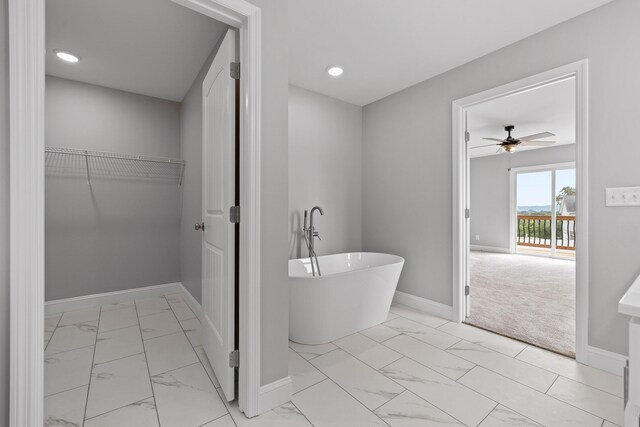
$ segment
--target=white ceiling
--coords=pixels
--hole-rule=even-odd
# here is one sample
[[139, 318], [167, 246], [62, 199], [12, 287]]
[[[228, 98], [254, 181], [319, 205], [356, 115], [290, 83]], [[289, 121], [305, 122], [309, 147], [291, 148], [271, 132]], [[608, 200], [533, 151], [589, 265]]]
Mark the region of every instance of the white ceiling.
[[[555, 146], [575, 143], [575, 79], [569, 79], [564, 81], [507, 97], [497, 99], [471, 107], [468, 111], [468, 126], [471, 137], [469, 142], [470, 152], [470, 157], [480, 157], [492, 155], [496, 155], [497, 146], [472, 148], [494, 143], [481, 139], [487, 137], [503, 139], [508, 135], [504, 130], [505, 125], [514, 125], [515, 129], [511, 135], [517, 138], [543, 132], [552, 132], [555, 136], [542, 139], [556, 141]], [[519, 146], [518, 151], [547, 148], [536, 146]]]
[[[358, 105], [365, 105], [463, 64], [602, 5], [612, 0], [351, 0], [289, 0], [289, 83]], [[346, 70], [340, 78], [330, 78], [325, 69], [336, 63]]]
[[[51, 75], [175, 101], [181, 101], [227, 26], [217, 21], [178, 5], [169, 0], [48, 0], [46, 10], [46, 72]], [[81, 56], [82, 60], [74, 65], [59, 60], [52, 51], [57, 48], [70, 51]]]

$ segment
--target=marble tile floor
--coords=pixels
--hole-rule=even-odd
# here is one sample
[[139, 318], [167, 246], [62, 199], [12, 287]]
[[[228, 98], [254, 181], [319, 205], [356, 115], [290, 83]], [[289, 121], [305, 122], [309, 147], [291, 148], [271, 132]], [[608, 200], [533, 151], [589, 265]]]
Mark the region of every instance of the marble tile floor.
[[201, 345], [199, 322], [178, 293], [49, 316], [45, 319], [45, 426], [228, 427], [349, 426], [470, 426], [490, 427], [513, 426], [622, 426], [622, 378], [578, 363], [571, 359], [467, 325], [453, 323], [398, 305], [392, 306], [388, 319], [382, 324], [327, 344], [312, 346], [289, 343], [289, 371], [293, 384], [292, 401], [256, 418], [246, 419], [234, 402], [229, 404], [220, 397], [221, 390]]

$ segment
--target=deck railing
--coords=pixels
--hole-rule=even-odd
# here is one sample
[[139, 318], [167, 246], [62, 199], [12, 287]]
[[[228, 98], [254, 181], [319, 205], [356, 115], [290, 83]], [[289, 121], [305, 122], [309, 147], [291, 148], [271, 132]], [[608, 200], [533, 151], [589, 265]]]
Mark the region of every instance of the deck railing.
[[[550, 248], [552, 236], [551, 221], [551, 215], [517, 215], [517, 227], [516, 231], [517, 237], [517, 244], [523, 246]], [[556, 249], [575, 250], [575, 227], [576, 216], [566, 216], [556, 215]]]

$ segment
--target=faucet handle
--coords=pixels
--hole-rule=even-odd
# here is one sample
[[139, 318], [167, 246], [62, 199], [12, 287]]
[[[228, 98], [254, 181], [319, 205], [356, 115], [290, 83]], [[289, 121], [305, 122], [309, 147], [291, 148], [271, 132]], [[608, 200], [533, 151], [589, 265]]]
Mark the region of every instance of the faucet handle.
[[319, 234], [319, 232], [315, 231], [314, 230], [313, 237], [317, 237], [320, 240], [322, 240]]

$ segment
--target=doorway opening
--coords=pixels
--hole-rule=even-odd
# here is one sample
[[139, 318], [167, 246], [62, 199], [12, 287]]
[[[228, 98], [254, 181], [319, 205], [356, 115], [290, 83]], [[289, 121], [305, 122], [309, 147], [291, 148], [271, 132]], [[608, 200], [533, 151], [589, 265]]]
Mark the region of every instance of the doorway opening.
[[588, 196], [586, 174], [586, 60], [459, 100], [454, 102], [454, 191], [458, 191], [454, 199], [454, 319], [525, 342], [586, 361], [587, 296], [586, 245], [586, 201]]

